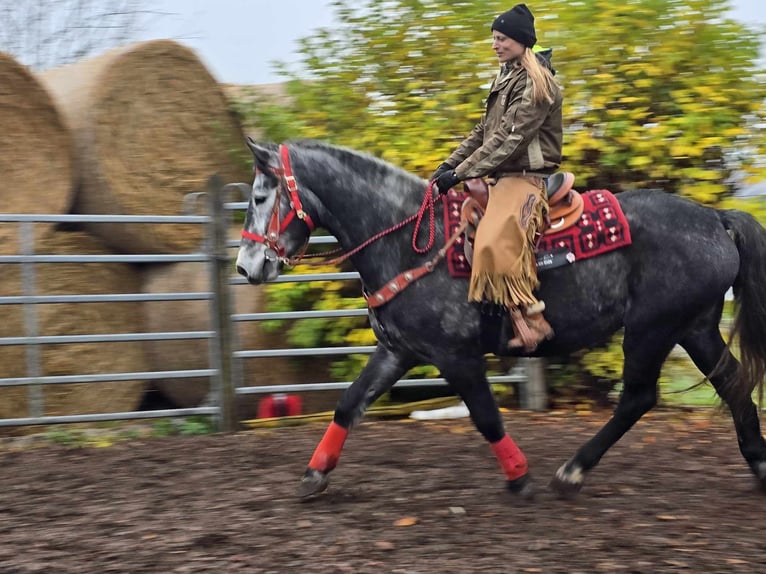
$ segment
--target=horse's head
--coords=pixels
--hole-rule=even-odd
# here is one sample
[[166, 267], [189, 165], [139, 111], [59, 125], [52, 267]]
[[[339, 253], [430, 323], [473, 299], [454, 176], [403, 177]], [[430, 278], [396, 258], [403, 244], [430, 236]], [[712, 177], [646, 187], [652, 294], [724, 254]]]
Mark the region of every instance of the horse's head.
[[302, 199], [298, 193], [297, 182], [293, 176], [287, 148], [273, 144], [259, 144], [248, 138], [248, 145], [254, 156], [254, 179], [236, 263], [237, 271], [253, 284], [258, 284], [276, 279], [284, 263], [305, 245], [314, 226], [313, 221], [303, 210]]

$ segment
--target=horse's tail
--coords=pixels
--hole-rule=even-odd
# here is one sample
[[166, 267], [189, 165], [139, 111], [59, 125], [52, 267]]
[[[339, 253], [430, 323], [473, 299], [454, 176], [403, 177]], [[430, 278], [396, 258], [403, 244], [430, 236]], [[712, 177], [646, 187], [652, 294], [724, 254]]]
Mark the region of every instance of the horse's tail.
[[738, 390], [749, 397], [754, 389], [758, 389], [758, 401], [762, 403], [764, 380], [766, 373], [766, 231], [754, 217], [747, 213], [737, 210], [719, 211], [722, 222], [734, 240], [740, 256], [740, 264], [738, 274], [733, 285], [735, 301], [735, 319], [730, 338], [729, 346], [738, 337], [739, 341], [741, 366], [739, 370], [736, 383]]

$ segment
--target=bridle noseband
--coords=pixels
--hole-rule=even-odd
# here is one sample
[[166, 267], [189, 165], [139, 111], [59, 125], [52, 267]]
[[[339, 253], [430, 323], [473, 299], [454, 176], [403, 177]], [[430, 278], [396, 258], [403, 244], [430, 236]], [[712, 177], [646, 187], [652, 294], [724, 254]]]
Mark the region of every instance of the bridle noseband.
[[[281, 178], [277, 191], [271, 215], [265, 236], [252, 233], [244, 229], [241, 233], [242, 237], [266, 245], [265, 258], [270, 261], [286, 260], [285, 251], [285, 246], [279, 242], [280, 236], [284, 232], [295, 217], [304, 222], [308, 228], [310, 234], [314, 231], [315, 226], [310, 216], [304, 210], [298, 192], [297, 184], [291, 168], [288, 147], [280, 144], [280, 152], [281, 164], [279, 168], [274, 168], [270, 171]], [[286, 194], [289, 200], [290, 210], [280, 222], [280, 208], [282, 192]], [[256, 176], [258, 172], [256, 168]]]

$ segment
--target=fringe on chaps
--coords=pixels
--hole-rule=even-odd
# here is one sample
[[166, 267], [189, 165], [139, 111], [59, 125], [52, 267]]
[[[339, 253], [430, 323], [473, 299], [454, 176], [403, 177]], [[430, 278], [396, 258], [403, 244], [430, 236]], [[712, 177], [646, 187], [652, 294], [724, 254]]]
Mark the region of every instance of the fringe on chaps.
[[509, 308], [530, 306], [538, 302], [533, 292], [539, 284], [534, 253], [536, 237], [548, 207], [545, 195], [545, 187], [542, 178], [533, 176], [502, 177], [491, 187], [486, 212], [479, 225], [475, 236], [472, 270], [468, 297], [470, 301], [495, 303]]

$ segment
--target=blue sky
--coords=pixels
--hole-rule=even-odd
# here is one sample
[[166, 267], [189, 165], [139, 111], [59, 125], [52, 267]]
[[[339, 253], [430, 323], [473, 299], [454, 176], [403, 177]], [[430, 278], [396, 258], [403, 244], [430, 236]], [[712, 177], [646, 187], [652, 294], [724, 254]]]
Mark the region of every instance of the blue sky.
[[[190, 46], [220, 82], [240, 84], [259, 84], [280, 81], [271, 64], [274, 60], [295, 61], [297, 40], [309, 35], [313, 30], [331, 25], [333, 13], [328, 0], [154, 0], [150, 5], [159, 13], [148, 25], [143, 38], [171, 38]], [[766, 0], [732, 0], [733, 16], [744, 23], [766, 25]]]

